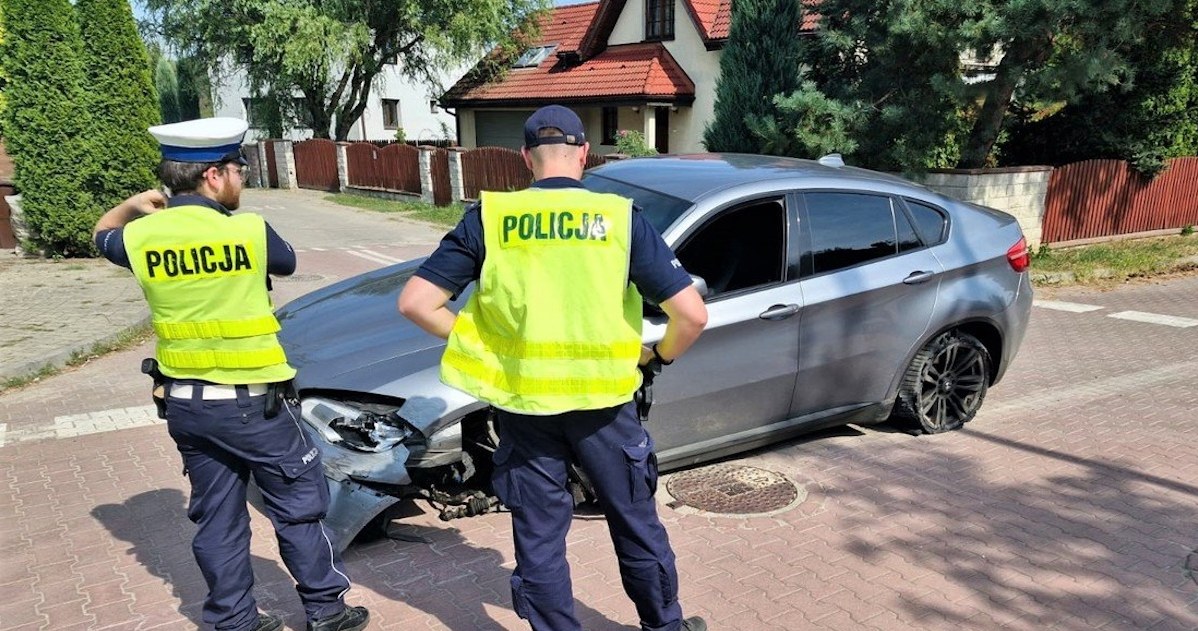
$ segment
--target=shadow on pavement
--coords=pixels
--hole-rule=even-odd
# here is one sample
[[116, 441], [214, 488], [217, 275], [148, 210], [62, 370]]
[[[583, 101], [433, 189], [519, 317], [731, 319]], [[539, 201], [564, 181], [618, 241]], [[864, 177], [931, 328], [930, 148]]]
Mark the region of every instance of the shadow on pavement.
[[[529, 628], [525, 621], [501, 623], [490, 616], [487, 607], [512, 610], [510, 590], [511, 565], [499, 550], [473, 545], [457, 528], [449, 524], [428, 525], [419, 519], [409, 523], [393, 521], [388, 534], [424, 542], [361, 535], [342, 556], [355, 583], [430, 615], [451, 631], [479, 631]], [[637, 628], [614, 622], [584, 603], [588, 595], [580, 591], [575, 583], [575, 612], [584, 628], [590, 631], [629, 631]], [[420, 509], [409, 503], [407, 515], [419, 514]], [[630, 613], [635, 610], [629, 600], [627, 606]], [[510, 528], [505, 519], [502, 528]]]
[[[867, 564], [900, 572], [884, 581], [902, 619], [919, 620], [935, 628], [979, 628], [976, 606], [965, 603], [991, 603], [988, 615], [1020, 620], [1015, 626], [1083, 631], [1110, 624], [1110, 628], [1196, 628], [1198, 591], [1185, 574], [1185, 557], [1198, 543], [1193, 527], [1198, 487], [1140, 471], [1135, 462], [1120, 462], [1070, 454], [1068, 445], [1039, 444], [965, 428], [959, 438], [969, 438], [973, 446], [960, 450], [965, 443], [924, 436], [881, 455], [860, 449], [852, 474], [871, 483], [824, 491], [835, 501], [858, 509], [837, 527], [845, 536], [841, 549]], [[995, 477], [999, 463], [1035, 469], [1037, 479]], [[988, 458], [972, 457], [974, 452], [991, 454]]]
[[[136, 495], [119, 504], [105, 504], [94, 507], [90, 513], [115, 537], [132, 545], [128, 552], [133, 554], [136, 561], [152, 574], [171, 586], [173, 595], [181, 603], [177, 611], [200, 628], [204, 628], [201, 619], [203, 601], [207, 594], [207, 587], [192, 555], [191, 540], [196, 527], [186, 517], [187, 500], [179, 489], [161, 489]], [[270, 609], [269, 604], [260, 592], [260, 586], [293, 585], [292, 579], [277, 562], [254, 555], [252, 562], [255, 578], [255, 595], [260, 598], [259, 608]], [[298, 599], [292, 590], [291, 599]]]

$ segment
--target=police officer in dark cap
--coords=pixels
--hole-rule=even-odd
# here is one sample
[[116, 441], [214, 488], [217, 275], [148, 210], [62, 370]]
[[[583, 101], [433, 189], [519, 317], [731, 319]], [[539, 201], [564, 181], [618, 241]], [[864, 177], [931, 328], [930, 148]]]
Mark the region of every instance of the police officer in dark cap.
[[[574, 506], [567, 479], [568, 467], [575, 461], [592, 482], [607, 518], [626, 593], [635, 604], [643, 631], [706, 630], [702, 617], [682, 618], [674, 555], [653, 501], [658, 476], [653, 442], [639, 420], [633, 397], [642, 381], [638, 365], [670, 363], [691, 346], [707, 322], [704, 301], [661, 237], [626, 197], [588, 191], [580, 181], [589, 147], [580, 118], [564, 106], [547, 106], [536, 111], [525, 123], [523, 155], [536, 180], [529, 190], [501, 193], [486, 192], [407, 283], [399, 298], [399, 311], [430, 333], [449, 340], [441, 365], [442, 381], [491, 404], [496, 410], [500, 442], [494, 458], [493, 488], [512, 516], [516, 562], [511, 584], [514, 610], [537, 631], [578, 631], [565, 544]], [[642, 346], [642, 293], [662, 306], [669, 319], [663, 339], [649, 347]], [[478, 286], [457, 316], [445, 305], [474, 281]]]
[[343, 599], [351, 583], [322, 523], [330, 499], [318, 449], [304, 435], [289, 384], [295, 373], [275, 335], [280, 327], [271, 310], [267, 274], [291, 275], [297, 265], [294, 251], [258, 214], [231, 214], [239, 205], [245, 165], [239, 150], [248, 125], [238, 118], [209, 118], [153, 127], [149, 130], [161, 144], [160, 180], [174, 193], [169, 199], [154, 189], [133, 196], [103, 215], [95, 226], [96, 245], [108, 260], [132, 270], [148, 301], [157, 338], [156, 357], [142, 365], [155, 379], [155, 400], [182, 457], [192, 488], [188, 516], [197, 526], [192, 549], [209, 589], [201, 618], [220, 631], [276, 631], [284, 627], [280, 616], [259, 612], [254, 598], [250, 550], [250, 520], [246, 505], [247, 482], [253, 475], [275, 530], [284, 563], [296, 581], [310, 631], [357, 631], [365, 628], [370, 614], [362, 607], [347, 607]]

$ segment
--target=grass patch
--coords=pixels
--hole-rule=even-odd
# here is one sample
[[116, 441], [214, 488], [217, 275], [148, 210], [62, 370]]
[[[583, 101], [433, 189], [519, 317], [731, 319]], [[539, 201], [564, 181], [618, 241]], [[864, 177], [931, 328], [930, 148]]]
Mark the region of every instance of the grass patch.
[[361, 195], [349, 194], [333, 194], [325, 197], [325, 200], [341, 205], [384, 213], [397, 213], [411, 219], [428, 222], [447, 227], [454, 227], [461, 218], [465, 207], [459, 201], [444, 207], [440, 207], [417, 200], [407, 201], [384, 199]]
[[[126, 350], [152, 339], [153, 335], [151, 325], [147, 323], [124, 331], [110, 340], [98, 342], [89, 349], [72, 353], [65, 363], [65, 367], [75, 367], [113, 352]], [[47, 364], [34, 371], [25, 375], [13, 377], [0, 382], [0, 391], [21, 387], [58, 374], [65, 368]]]
[[27, 374], [10, 378], [0, 383], [0, 391], [4, 391], [13, 388], [18, 388], [40, 380], [58, 373], [60, 369], [50, 364], [46, 364], [32, 373]]
[[1194, 262], [1185, 262], [1187, 258], [1198, 256], [1198, 236], [1171, 236], [1158, 238], [1121, 241], [1058, 250], [1042, 248], [1033, 255], [1031, 270], [1034, 276], [1048, 275], [1053, 278], [1072, 275], [1073, 280], [1038, 280], [1038, 284], [1056, 285], [1069, 284], [1099, 284], [1124, 281], [1131, 278], [1161, 275], [1189, 268], [1198, 267]]

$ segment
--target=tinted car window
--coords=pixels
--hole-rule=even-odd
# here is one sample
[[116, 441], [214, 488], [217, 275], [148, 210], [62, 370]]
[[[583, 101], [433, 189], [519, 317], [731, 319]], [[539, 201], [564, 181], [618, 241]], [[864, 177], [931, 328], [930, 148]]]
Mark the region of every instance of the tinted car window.
[[895, 226], [898, 238], [898, 252], [905, 252], [923, 247], [923, 244], [905, 213], [901, 211], [897, 204], [892, 204], [894, 207], [894, 212]]
[[838, 270], [876, 259], [896, 254], [898, 250], [894, 214], [891, 199], [885, 196], [844, 193], [807, 193], [805, 197], [808, 213], [808, 225], [816, 274]]
[[784, 278], [786, 262], [786, 210], [781, 200], [763, 200], [734, 208], [705, 223], [677, 249], [678, 260], [689, 273], [704, 278], [708, 285], [709, 297], [750, 288], [781, 282]]
[[915, 224], [915, 228], [923, 242], [929, 245], [935, 245], [943, 240], [946, 224], [943, 214], [932, 206], [910, 199], [905, 199], [906, 203]]
[[588, 173], [583, 175], [582, 182], [588, 190], [603, 193], [612, 193], [631, 198], [651, 224], [660, 232], [664, 232], [684, 212], [692, 206], [691, 202], [637, 186]]

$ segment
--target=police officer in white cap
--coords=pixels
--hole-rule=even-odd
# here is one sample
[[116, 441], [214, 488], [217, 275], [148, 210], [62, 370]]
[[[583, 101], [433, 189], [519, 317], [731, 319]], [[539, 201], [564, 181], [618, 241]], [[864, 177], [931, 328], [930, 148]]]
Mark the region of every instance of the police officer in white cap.
[[192, 549], [209, 588], [202, 620], [221, 631], [275, 631], [283, 628], [281, 617], [259, 612], [254, 598], [246, 488], [251, 474], [258, 486], [279, 541], [280, 555], [296, 582], [310, 631], [358, 631], [366, 627], [369, 615], [364, 607], [346, 607], [343, 598], [351, 584], [322, 524], [329, 500], [320, 454], [303, 433], [290, 382], [295, 373], [275, 335], [280, 326], [272, 313], [267, 274], [290, 275], [297, 265], [294, 251], [258, 214], [231, 214], [239, 205], [246, 162], [239, 151], [248, 124], [235, 118], [209, 118], [153, 127], [149, 130], [161, 144], [160, 180], [173, 193], [169, 199], [155, 189], [135, 195], [104, 214], [95, 225], [95, 244], [108, 260], [132, 270], [149, 303], [157, 339], [156, 358], [142, 365], [160, 388], [156, 401], [181, 454], [192, 488], [188, 517], [198, 525]]

